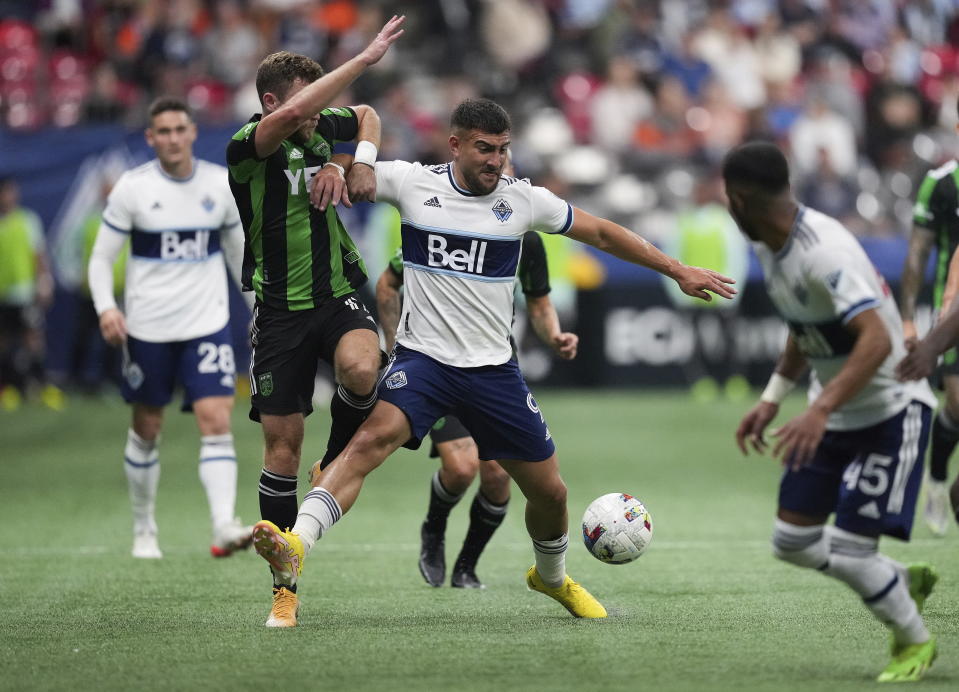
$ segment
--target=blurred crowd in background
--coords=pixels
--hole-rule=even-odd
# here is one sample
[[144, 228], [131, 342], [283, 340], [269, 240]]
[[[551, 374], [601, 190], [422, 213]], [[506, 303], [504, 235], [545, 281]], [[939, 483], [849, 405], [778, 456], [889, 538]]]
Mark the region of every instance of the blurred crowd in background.
[[916, 180], [927, 168], [955, 152], [959, 86], [959, 19], [956, 0], [419, 0], [413, 1], [349, 0], [0, 0], [0, 118], [7, 129], [113, 122], [141, 128], [149, 99], [160, 93], [186, 97], [201, 123], [244, 122], [258, 107], [252, 76], [263, 55], [281, 49], [307, 54], [331, 69], [360, 50], [392, 12], [408, 14], [407, 34], [387, 60], [361, 79], [343, 102], [370, 102], [383, 116], [385, 136], [381, 157], [445, 161], [446, 120], [451, 104], [478, 93], [502, 101], [517, 121], [515, 155], [519, 172], [591, 197], [592, 206], [655, 235], [662, 229], [655, 216], [690, 195], [695, 177], [711, 170], [730, 147], [750, 137], [767, 136], [789, 148], [803, 200], [847, 222], [856, 233], [876, 235], [906, 232]]
[[482, 95], [500, 101], [514, 117], [513, 158], [517, 174], [544, 185], [574, 204], [615, 220], [665, 245], [684, 207], [718, 201], [722, 186], [711, 184], [725, 152], [751, 138], [773, 139], [788, 151], [800, 200], [839, 219], [860, 236], [901, 237], [908, 233], [915, 189], [926, 171], [959, 153], [957, 101], [959, 90], [959, 0], [408, 0], [0, 0], [0, 128], [13, 132], [117, 123], [133, 130], [144, 127], [148, 102], [161, 93], [185, 98], [202, 128], [242, 123], [259, 110], [254, 81], [257, 64], [268, 53], [281, 49], [309, 55], [330, 70], [362, 49], [391, 14], [407, 14], [406, 33], [387, 58], [359, 79], [338, 103], [369, 103], [384, 121], [380, 159], [400, 158], [433, 163], [447, 160], [448, 114], [464, 97]]

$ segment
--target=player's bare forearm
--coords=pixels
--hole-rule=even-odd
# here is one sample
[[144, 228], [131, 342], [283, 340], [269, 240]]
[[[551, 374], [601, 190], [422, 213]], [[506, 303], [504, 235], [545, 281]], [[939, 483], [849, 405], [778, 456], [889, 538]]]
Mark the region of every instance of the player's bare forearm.
[[812, 403], [811, 408], [816, 408], [827, 414], [836, 410], [859, 392], [870, 380], [891, 352], [892, 346], [888, 332], [876, 309], [871, 309], [858, 314], [846, 326], [857, 336], [853, 348], [840, 371], [825, 386], [817, 399]]
[[637, 234], [609, 220], [594, 216], [583, 210], [574, 208], [574, 222], [567, 234], [569, 237], [590, 245], [602, 251], [625, 260], [654, 270], [671, 278], [675, 278], [682, 263], [666, 254]]
[[376, 37], [364, 51], [305, 87], [274, 111], [264, 116], [257, 128], [254, 136], [257, 155], [263, 159], [276, 151], [282, 141], [291, 135], [309, 118], [313, 117], [326, 107], [351, 83], [370, 66], [379, 61], [389, 47], [404, 31], [399, 28], [406, 18], [393, 16], [384, 26]]
[[935, 326], [925, 337], [922, 342], [931, 352], [938, 356], [950, 348], [959, 344], [959, 304], [954, 301], [948, 310], [944, 310]]
[[386, 350], [391, 351], [395, 343], [395, 337], [401, 313], [401, 299], [399, 289], [401, 282], [392, 270], [387, 268], [378, 279], [376, 286], [376, 295], [379, 323], [383, 331]]
[[563, 360], [571, 360], [575, 358], [578, 352], [578, 345], [579, 337], [575, 333], [562, 331], [557, 313], [553, 304], [548, 295], [536, 297], [527, 296], [527, 311], [534, 331], [542, 342], [555, 352]]
[[[353, 159], [351, 168], [348, 169], [347, 180], [348, 193], [351, 201], [375, 201], [376, 193], [376, 180], [374, 168], [371, 164]], [[381, 135], [381, 126], [380, 119], [374, 109], [368, 106], [363, 105], [354, 107], [358, 120], [358, 127], [357, 142], [368, 142], [378, 148], [380, 143]]]
[[778, 360], [775, 368], [775, 372], [784, 377], [794, 382], [798, 381], [805, 372], [808, 366], [807, 360], [799, 348], [792, 335], [790, 334], [787, 339], [786, 345]]
[[953, 253], [949, 264], [946, 283], [943, 293], [941, 311], [943, 315], [948, 313], [951, 306], [959, 289], [959, 251]]
[[551, 346], [553, 338], [561, 332], [558, 316], [549, 296], [527, 297], [527, 312], [532, 326], [538, 338], [545, 344]]
[[675, 280], [683, 292], [691, 296], [710, 301], [713, 294], [729, 299], [738, 292], [730, 286], [735, 280], [708, 269], [686, 265], [664, 253], [640, 236], [609, 220], [594, 216], [576, 207], [573, 222], [567, 236], [591, 245], [603, 251], [632, 263], [652, 269]]
[[357, 116], [358, 131], [356, 141], [368, 141], [378, 148], [381, 142], [381, 119], [373, 108], [367, 105], [358, 105], [353, 107], [354, 111]]
[[915, 225], [910, 236], [909, 246], [900, 282], [900, 311], [903, 321], [914, 322], [915, 311], [918, 295], [922, 283], [923, 275], [933, 245], [934, 235], [932, 231]]

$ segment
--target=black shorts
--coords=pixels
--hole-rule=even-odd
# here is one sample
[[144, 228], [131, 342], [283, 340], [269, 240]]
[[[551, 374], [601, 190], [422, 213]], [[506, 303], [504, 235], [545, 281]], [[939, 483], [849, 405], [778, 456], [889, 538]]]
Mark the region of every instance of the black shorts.
[[440, 456], [437, 448], [437, 444], [473, 436], [456, 416], [447, 415], [437, 421], [431, 429], [429, 434], [431, 442], [430, 458], [437, 458]]
[[342, 336], [351, 330], [364, 329], [377, 332], [376, 324], [363, 302], [355, 292], [331, 300], [318, 308], [296, 311], [279, 310], [259, 303], [255, 306], [251, 338], [252, 349], [250, 363], [251, 405], [250, 420], [259, 421], [261, 413], [270, 415], [309, 414], [313, 411], [312, 400], [318, 362], [321, 358], [332, 367], [336, 348]]

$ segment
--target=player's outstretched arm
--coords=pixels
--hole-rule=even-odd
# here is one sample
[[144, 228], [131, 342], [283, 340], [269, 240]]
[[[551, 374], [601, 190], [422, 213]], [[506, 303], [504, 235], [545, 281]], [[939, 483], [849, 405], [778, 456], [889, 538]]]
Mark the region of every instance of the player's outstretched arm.
[[627, 261], [650, 268], [675, 280], [683, 292], [688, 295], [710, 301], [712, 293], [728, 299], [738, 292], [730, 286], [736, 281], [709, 269], [688, 266], [664, 253], [640, 236], [609, 220], [594, 216], [575, 207], [573, 224], [568, 232], [568, 236]]
[[914, 225], [910, 237], [908, 251], [903, 267], [900, 285], [900, 311], [903, 322], [904, 335], [906, 343], [915, 342], [917, 334], [914, 322], [915, 309], [919, 292], [922, 284], [923, 276], [934, 241], [934, 233], [928, 229]]
[[765, 430], [778, 413], [781, 401], [793, 388], [807, 368], [807, 362], [791, 335], [790, 335], [772, 376], [756, 405], [744, 416], [736, 432], [737, 444], [744, 455], [748, 454], [750, 444], [755, 452], [763, 454], [766, 450]]
[[401, 312], [401, 299], [399, 290], [403, 283], [403, 277], [387, 266], [377, 281], [375, 290], [378, 313], [379, 324], [383, 331], [386, 351], [391, 352], [395, 344], [396, 331], [398, 326]]
[[866, 310], [852, 318], [845, 326], [855, 337], [855, 343], [843, 366], [824, 388], [804, 413], [791, 420], [772, 434], [778, 438], [773, 451], [774, 456], [782, 455], [783, 462], [794, 470], [810, 462], [822, 438], [829, 415], [849, 400], [867, 384], [891, 352], [892, 346], [888, 332], [877, 310], [873, 308]]
[[366, 69], [380, 60], [389, 48], [405, 31], [400, 28], [406, 17], [394, 15], [362, 52], [339, 67], [308, 85], [274, 111], [263, 117], [254, 134], [257, 156], [264, 158], [276, 151], [282, 141], [295, 132], [303, 123], [326, 107], [351, 83]]
[[548, 295], [542, 296], [526, 296], [527, 310], [531, 325], [540, 340], [549, 347], [561, 358], [565, 360], [571, 360], [577, 356], [579, 336], [574, 333], [562, 331], [556, 309]]

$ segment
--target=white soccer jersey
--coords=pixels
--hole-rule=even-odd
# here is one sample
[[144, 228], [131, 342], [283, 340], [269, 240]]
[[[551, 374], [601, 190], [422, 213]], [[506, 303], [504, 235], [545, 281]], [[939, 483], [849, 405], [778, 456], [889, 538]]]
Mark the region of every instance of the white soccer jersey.
[[397, 331], [397, 342], [449, 365], [468, 367], [502, 364], [511, 358], [510, 333], [513, 310], [513, 285], [519, 262], [522, 237], [529, 229], [549, 233], [565, 233], [573, 223], [573, 207], [542, 187], [532, 186], [528, 180], [502, 176], [494, 192], [478, 196], [458, 186], [453, 175], [453, 163], [431, 166], [402, 161], [376, 162], [377, 199], [395, 204], [402, 218], [402, 251], [404, 263], [404, 304]]
[[763, 267], [766, 287], [774, 305], [789, 326], [793, 337], [812, 367], [809, 400], [814, 401], [826, 383], [838, 373], [853, 348], [855, 336], [844, 327], [855, 316], [868, 309], [876, 309], [889, 333], [892, 351], [868, 384], [850, 400], [830, 415], [826, 428], [832, 430], [847, 430], [864, 428], [895, 416], [914, 399], [935, 407], [936, 401], [926, 381], [901, 384], [894, 376], [894, 367], [905, 355], [902, 322], [888, 286], [873, 266], [856, 238], [836, 220], [807, 207], [800, 208], [786, 245], [774, 254], [764, 243], [755, 243], [754, 248]]
[[[109, 196], [99, 234], [112, 234], [117, 237], [98, 238], [96, 243], [114, 248], [115, 240], [125, 235], [130, 236], [130, 254], [126, 270], [124, 308], [127, 330], [134, 338], [154, 342], [182, 341], [214, 333], [226, 326], [229, 316], [228, 290], [225, 264], [221, 247], [230, 246], [231, 254], [242, 253], [243, 235], [236, 205], [228, 185], [227, 170], [222, 166], [200, 160], [194, 160], [193, 174], [187, 179], [175, 179], [165, 173], [156, 159], [122, 174]], [[112, 285], [105, 291], [103, 277], [91, 277], [91, 288], [98, 314], [113, 306]]]

